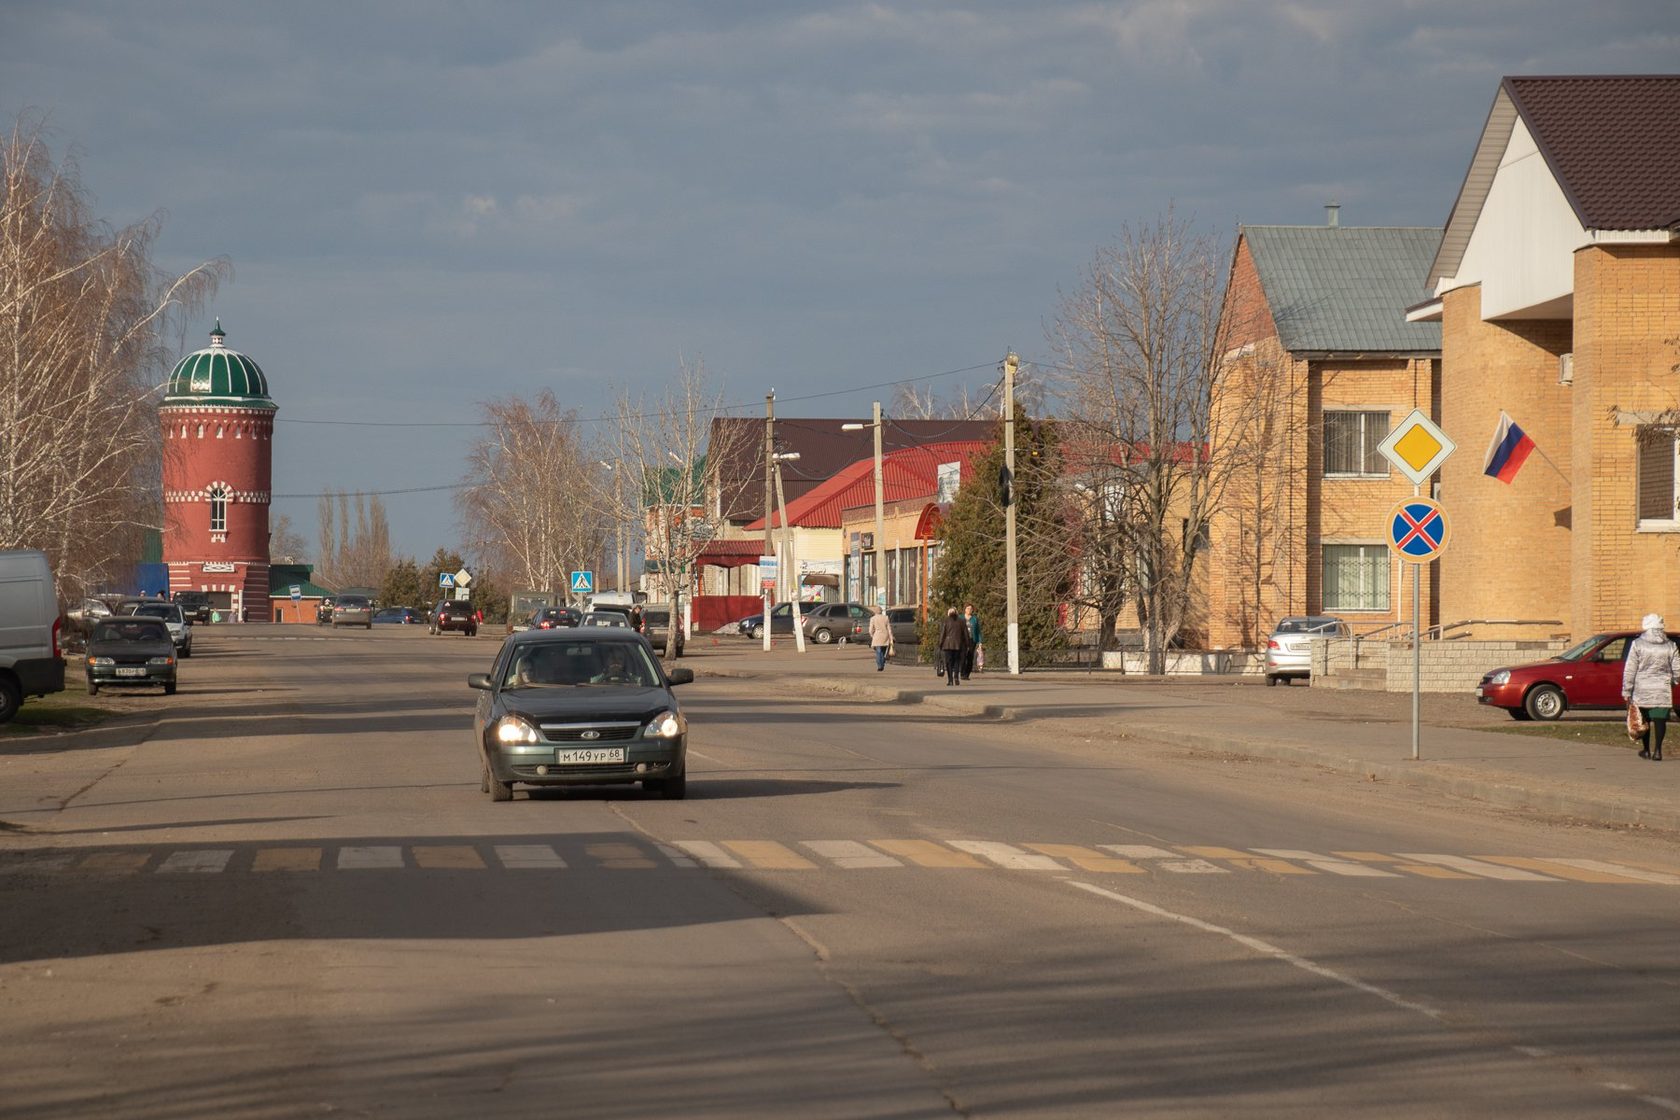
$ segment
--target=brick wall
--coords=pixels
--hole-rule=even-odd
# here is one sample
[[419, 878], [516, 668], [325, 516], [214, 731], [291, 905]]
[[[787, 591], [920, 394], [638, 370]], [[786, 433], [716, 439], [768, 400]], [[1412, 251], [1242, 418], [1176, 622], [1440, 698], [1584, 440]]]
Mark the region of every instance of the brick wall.
[[[1495, 668], [1543, 660], [1568, 647], [1562, 639], [1533, 641], [1513, 640], [1426, 641], [1418, 652], [1420, 691], [1439, 693], [1470, 693], [1486, 672]], [[1353, 668], [1385, 670], [1383, 686], [1389, 692], [1411, 692], [1413, 657], [1411, 641], [1374, 641], [1330, 640], [1314, 644], [1313, 683], [1323, 685]]]

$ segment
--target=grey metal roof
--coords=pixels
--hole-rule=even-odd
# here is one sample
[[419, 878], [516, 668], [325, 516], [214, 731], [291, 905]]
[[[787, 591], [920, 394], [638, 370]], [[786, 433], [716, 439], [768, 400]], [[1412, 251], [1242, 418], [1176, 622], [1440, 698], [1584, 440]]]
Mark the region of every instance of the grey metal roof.
[[1441, 229], [1325, 226], [1243, 226], [1240, 230], [1249, 247], [1283, 347], [1290, 352], [1366, 352], [1417, 353], [1441, 350], [1440, 323], [1406, 321], [1405, 309], [1428, 298], [1425, 280], [1442, 235]]

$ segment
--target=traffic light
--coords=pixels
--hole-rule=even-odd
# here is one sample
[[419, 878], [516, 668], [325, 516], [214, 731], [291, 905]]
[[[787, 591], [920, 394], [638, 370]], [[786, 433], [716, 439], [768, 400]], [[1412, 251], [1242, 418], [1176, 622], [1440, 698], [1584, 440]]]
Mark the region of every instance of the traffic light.
[[1012, 476], [1007, 466], [1000, 465], [998, 473], [998, 482], [1000, 506], [1006, 508], [1012, 504]]

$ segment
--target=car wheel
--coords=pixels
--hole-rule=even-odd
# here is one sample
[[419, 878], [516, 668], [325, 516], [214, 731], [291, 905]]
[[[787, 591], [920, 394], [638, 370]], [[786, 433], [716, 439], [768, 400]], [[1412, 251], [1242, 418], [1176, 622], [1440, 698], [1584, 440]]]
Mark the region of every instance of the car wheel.
[[370, 621], [365, 624], [365, 629], [371, 631], [372, 626], [372, 622]]
[[826, 628], [820, 628], [815, 632], [814, 637], [818, 644], [832, 644], [834, 636], [831, 631]]
[[9, 679], [0, 679], [0, 723], [8, 722], [14, 718], [19, 711], [22, 701], [21, 690], [17, 683]]
[[492, 802], [504, 802], [511, 801], [513, 788], [511, 783], [499, 781], [489, 770], [487, 763], [483, 773], [482, 783], [486, 788]]
[[1277, 676], [1268, 674], [1266, 677], [1266, 683], [1268, 687], [1274, 687], [1280, 682]]
[[192, 657], [192, 649], [190, 644], [183, 648], [179, 656], [184, 659]]
[[762, 624], [752, 626], [749, 632], [749, 637], [755, 640], [761, 639], [764, 633]]
[[686, 798], [686, 771], [673, 777], [664, 779], [658, 790], [664, 800], [680, 800]]
[[90, 678], [87, 682], [87, 687], [86, 691], [89, 696], [97, 696], [99, 691], [99, 686]]
[[1535, 720], [1554, 721], [1560, 718], [1567, 708], [1567, 701], [1562, 691], [1554, 685], [1542, 684], [1531, 690], [1524, 699], [1524, 707], [1528, 715]]
[[163, 687], [165, 695], [175, 695], [177, 691], [177, 682], [166, 682]]

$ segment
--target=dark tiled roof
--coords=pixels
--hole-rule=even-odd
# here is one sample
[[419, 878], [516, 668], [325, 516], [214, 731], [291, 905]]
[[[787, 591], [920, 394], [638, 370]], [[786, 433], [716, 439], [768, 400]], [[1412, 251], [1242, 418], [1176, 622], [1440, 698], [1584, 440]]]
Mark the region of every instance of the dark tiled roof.
[[1607, 230], [1643, 230], [1668, 228], [1680, 222], [1680, 75], [1508, 77], [1502, 83], [1527, 125], [1585, 228]]
[[1426, 299], [1425, 278], [1441, 237], [1440, 229], [1321, 226], [1243, 226], [1243, 230], [1284, 349], [1292, 352], [1413, 353], [1441, 350], [1440, 324], [1406, 322], [1405, 309]]

